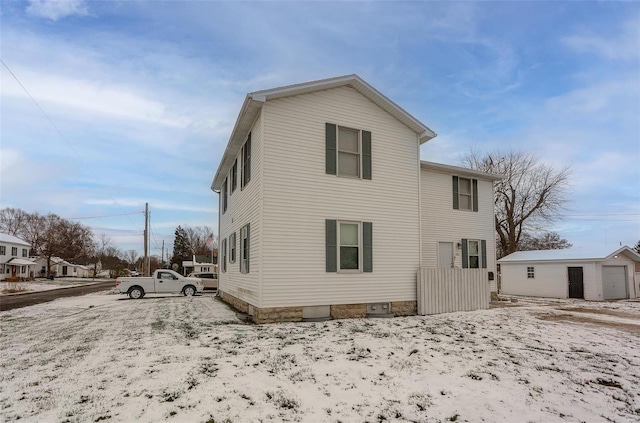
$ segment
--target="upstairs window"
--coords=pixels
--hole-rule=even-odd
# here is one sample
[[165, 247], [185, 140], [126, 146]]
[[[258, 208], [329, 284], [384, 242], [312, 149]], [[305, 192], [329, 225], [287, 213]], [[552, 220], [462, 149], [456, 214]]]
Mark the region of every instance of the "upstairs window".
[[23, 248], [22, 251], [22, 257], [26, 258], [28, 255], [28, 250], [25, 248]]
[[6, 255], [6, 246], [0, 246], [0, 255]]
[[237, 187], [237, 170], [238, 160], [236, 159], [232, 168], [231, 175], [231, 193], [233, 193]]
[[345, 127], [329, 123], [325, 123], [326, 173], [339, 176], [366, 179], [372, 179], [371, 152], [371, 132], [362, 130]]
[[338, 176], [345, 176], [360, 177], [360, 163], [361, 159], [360, 152], [360, 131], [348, 128], [338, 127], [337, 147], [338, 169]]
[[248, 137], [242, 149], [242, 154], [241, 152], [242, 160], [242, 171], [241, 190], [248, 184], [251, 179], [251, 133], [249, 133]]
[[534, 278], [535, 274], [534, 273], [534, 267], [527, 267], [527, 278]]
[[465, 210], [477, 212], [478, 210], [478, 183], [477, 179], [463, 178], [464, 177], [452, 176], [453, 186], [453, 208], [459, 210]]
[[13, 256], [17, 257], [18, 255], [18, 248], [16, 247], [12, 247], [11, 252], [11, 256]]
[[228, 187], [228, 176], [224, 181], [222, 189], [222, 202], [223, 214], [226, 212], [228, 204], [228, 193], [227, 195]]

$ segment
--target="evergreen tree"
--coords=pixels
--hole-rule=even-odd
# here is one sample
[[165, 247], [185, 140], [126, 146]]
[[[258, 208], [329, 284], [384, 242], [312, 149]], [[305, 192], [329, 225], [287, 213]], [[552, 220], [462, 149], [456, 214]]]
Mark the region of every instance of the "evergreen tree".
[[182, 262], [185, 261], [192, 260], [192, 253], [189, 244], [187, 234], [184, 228], [178, 226], [175, 231], [175, 235], [173, 253], [172, 263], [178, 266], [178, 272], [182, 274], [183, 270]]
[[633, 248], [639, 255], [640, 253], [640, 239]]

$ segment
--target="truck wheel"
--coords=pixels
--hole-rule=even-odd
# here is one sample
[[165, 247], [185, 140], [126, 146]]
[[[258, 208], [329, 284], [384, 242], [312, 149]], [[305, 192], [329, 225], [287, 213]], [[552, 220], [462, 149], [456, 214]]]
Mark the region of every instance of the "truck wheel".
[[141, 299], [144, 295], [144, 290], [140, 287], [139, 287], [135, 286], [137, 287], [133, 287], [129, 290], [128, 294], [131, 299]]
[[196, 294], [196, 289], [195, 287], [191, 285], [188, 285], [184, 287], [183, 291], [183, 295], [186, 296], [192, 296]]

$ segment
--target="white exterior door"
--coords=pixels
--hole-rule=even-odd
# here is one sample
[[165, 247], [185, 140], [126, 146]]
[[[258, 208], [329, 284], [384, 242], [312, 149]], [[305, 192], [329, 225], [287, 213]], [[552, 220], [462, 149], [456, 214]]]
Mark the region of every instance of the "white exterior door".
[[453, 247], [453, 243], [449, 242], [438, 242], [438, 267], [443, 268], [454, 268]]
[[602, 266], [603, 299], [624, 299], [628, 298], [626, 278], [626, 266]]

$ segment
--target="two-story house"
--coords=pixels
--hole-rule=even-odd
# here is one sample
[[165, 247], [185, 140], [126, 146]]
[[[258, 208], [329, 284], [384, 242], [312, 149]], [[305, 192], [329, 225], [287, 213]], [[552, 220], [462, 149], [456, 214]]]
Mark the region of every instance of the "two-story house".
[[19, 238], [8, 234], [0, 233], [0, 280], [9, 279], [33, 277], [33, 269], [35, 265], [29, 258], [30, 244]]
[[[357, 76], [340, 77], [251, 93], [247, 95], [211, 187], [219, 196], [219, 291], [224, 300], [252, 316], [256, 322], [289, 321], [312, 319], [417, 314], [420, 268], [446, 262], [453, 267], [468, 268], [495, 269], [495, 243], [493, 233], [493, 175], [420, 161], [420, 146], [437, 135], [433, 131]], [[483, 289], [477, 294], [488, 307], [489, 283], [483, 279]], [[447, 248], [447, 258], [440, 258]]]

